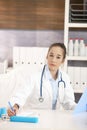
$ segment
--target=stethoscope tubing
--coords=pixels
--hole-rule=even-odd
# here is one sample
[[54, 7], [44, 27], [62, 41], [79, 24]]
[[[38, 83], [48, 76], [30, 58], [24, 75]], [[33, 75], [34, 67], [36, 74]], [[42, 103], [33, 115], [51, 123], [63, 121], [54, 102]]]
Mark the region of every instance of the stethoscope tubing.
[[45, 66], [47, 65], [44, 65], [41, 76], [40, 85], [40, 94], [39, 101], [42, 102], [43, 102], [44, 98], [43, 100], [42, 94], [42, 90], [43, 78], [44, 73], [45, 69]]
[[62, 73], [60, 73], [61, 75], [61, 79], [62, 80], [58, 81], [58, 88], [61, 86], [59, 85], [62, 81], [64, 85], [64, 89], [66, 87], [65, 82], [66, 81], [63, 81], [62, 77]]

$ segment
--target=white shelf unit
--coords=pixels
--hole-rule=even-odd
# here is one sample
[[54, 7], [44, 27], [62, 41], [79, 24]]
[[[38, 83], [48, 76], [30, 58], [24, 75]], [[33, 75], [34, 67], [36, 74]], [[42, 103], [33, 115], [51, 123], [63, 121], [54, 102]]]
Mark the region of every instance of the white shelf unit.
[[[77, 23], [73, 22], [74, 23], [70, 22], [69, 21], [69, 12], [70, 4], [70, 0], [65, 0], [65, 16], [64, 31], [64, 44], [66, 45], [66, 49], [68, 47], [69, 35], [70, 29], [76, 28], [77, 29], [83, 28], [83, 29], [87, 28], [87, 23], [81, 23], [77, 22], [79, 23], [75, 22]], [[85, 61], [87, 64], [87, 57], [85, 56], [67, 56], [65, 64], [65, 69], [68, 73], [68, 69], [69, 67], [68, 62], [79, 62], [77, 61], [83, 62], [83, 64], [85, 64]], [[79, 87], [78, 88], [74, 88], [74, 92], [79, 93], [83, 93], [83, 92], [85, 88], [82, 88], [79, 84]], [[86, 88], [87, 82], [86, 80], [85, 86]], [[84, 66], [84, 65], [83, 66], [84, 67], [83, 70], [84, 68], [86, 69], [87, 68], [85, 65], [85, 67]], [[73, 70], [75, 66], [72, 65]], [[76, 70], [78, 74], [77, 76], [79, 76], [79, 74], [77, 70]], [[87, 74], [83, 75], [83, 76], [87, 76], [85, 75]], [[75, 75], [76, 74], [72, 75], [75, 76]], [[72, 74], [71, 72], [71, 74], [70, 77]], [[81, 73], [80, 75], [82, 76]], [[81, 80], [81, 77], [80, 78]]]
[[87, 57], [83, 56], [67, 56], [67, 60], [80, 61], [87, 61]]

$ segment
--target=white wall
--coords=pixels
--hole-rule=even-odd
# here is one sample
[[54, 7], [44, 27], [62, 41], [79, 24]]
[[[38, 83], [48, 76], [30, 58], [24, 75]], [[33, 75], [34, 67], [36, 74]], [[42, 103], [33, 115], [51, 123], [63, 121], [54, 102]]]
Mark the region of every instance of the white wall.
[[63, 42], [63, 31], [51, 31], [47, 30], [43, 31], [37, 30], [38, 31], [32, 30], [28, 31], [30, 30], [0, 30], [0, 59], [5, 59], [6, 57], [9, 61], [9, 64], [11, 64], [12, 60], [12, 47], [16, 45], [21, 46], [43, 46], [41, 47], [45, 46], [43, 47], [47, 46], [46, 47], [50, 45], [51, 43], [56, 42]]

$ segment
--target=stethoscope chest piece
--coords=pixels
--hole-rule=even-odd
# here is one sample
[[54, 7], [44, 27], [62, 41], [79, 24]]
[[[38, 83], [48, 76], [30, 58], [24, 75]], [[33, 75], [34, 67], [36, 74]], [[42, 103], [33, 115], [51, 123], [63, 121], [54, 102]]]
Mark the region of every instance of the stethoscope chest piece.
[[41, 97], [39, 97], [39, 101], [42, 102], [45, 100]]

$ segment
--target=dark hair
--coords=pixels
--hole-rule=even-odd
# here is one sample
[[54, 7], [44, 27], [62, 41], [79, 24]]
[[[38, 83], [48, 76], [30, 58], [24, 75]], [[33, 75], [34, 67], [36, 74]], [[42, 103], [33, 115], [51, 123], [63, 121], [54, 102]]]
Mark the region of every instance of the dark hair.
[[52, 47], [61, 47], [63, 49], [64, 53], [63, 59], [67, 58], [66, 57], [66, 48], [64, 44], [65, 43], [55, 43], [51, 44], [51, 45], [48, 50], [48, 53]]

